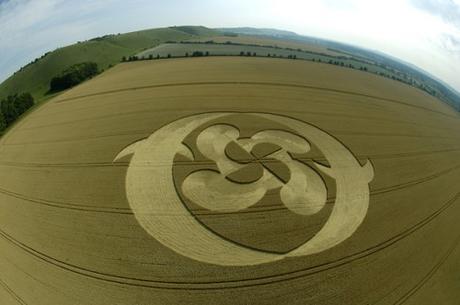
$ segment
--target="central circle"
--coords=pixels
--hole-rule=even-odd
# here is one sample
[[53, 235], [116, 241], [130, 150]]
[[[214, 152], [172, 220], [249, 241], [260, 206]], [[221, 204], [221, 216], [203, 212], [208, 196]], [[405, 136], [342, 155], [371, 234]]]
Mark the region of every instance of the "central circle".
[[260, 143], [255, 145], [250, 152], [248, 152], [234, 141], [232, 141], [227, 146], [225, 152], [229, 159], [242, 164], [247, 164], [244, 167], [233, 172], [226, 176], [226, 178], [233, 182], [243, 184], [252, 183], [258, 180], [262, 177], [264, 168], [268, 170], [283, 183], [287, 183], [290, 177], [289, 168], [280, 161], [269, 156], [281, 150], [281, 146], [271, 143]]

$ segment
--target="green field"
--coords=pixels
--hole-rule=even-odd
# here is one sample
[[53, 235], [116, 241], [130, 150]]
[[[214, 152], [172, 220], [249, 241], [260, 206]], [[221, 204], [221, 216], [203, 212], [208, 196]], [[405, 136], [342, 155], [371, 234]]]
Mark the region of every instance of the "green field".
[[209, 55], [220, 56], [239, 56], [241, 51], [245, 53], [250, 52], [251, 54], [256, 53], [257, 56], [265, 56], [269, 55], [275, 57], [287, 57], [290, 55], [295, 55], [299, 58], [310, 60], [314, 58], [322, 58], [325, 62], [329, 57], [319, 55], [315, 56], [314, 54], [298, 51], [291, 51], [284, 49], [277, 49], [266, 47], [247, 45], [234, 45], [216, 44], [194, 43], [166, 43], [148, 50], [142, 51], [136, 55], [140, 58], [148, 58], [151, 54], [154, 58], [158, 55], [164, 58], [169, 54], [173, 57], [184, 57], [187, 53], [191, 56], [194, 51], [209, 52]]
[[325, 47], [314, 43], [300, 42], [285, 40], [280, 38], [270, 37], [263, 37], [251, 35], [243, 35], [239, 34], [238, 36], [212, 36], [193, 39], [188, 40], [191, 42], [198, 42], [202, 43], [211, 41], [215, 43], [228, 43], [246, 45], [268, 46], [275, 47], [281, 49], [300, 49], [305, 51], [324, 54], [334, 56], [339, 56], [352, 57], [349, 55], [344, 55], [342, 52], [332, 51]]
[[91, 61], [97, 63], [100, 69], [106, 69], [111, 65], [119, 63], [122, 57], [136, 54], [142, 50], [156, 46], [169, 40], [185, 40], [204, 36], [209, 37], [214, 31], [201, 27], [174, 27], [139, 31], [125, 34], [109, 35], [82, 42], [58, 49], [46, 55], [42, 58], [20, 70], [0, 84], [0, 100], [9, 95], [24, 92], [30, 92], [37, 101], [46, 98], [46, 94], [49, 89], [49, 83], [52, 77], [53, 77], [74, 64]]

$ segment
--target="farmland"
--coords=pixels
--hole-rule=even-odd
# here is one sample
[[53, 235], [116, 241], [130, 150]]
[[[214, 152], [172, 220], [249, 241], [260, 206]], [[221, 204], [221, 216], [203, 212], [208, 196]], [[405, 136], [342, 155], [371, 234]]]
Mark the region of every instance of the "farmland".
[[[0, 299], [7, 305], [20, 301], [25, 304], [140, 304], [319, 304], [454, 304], [460, 297], [458, 289], [460, 225], [460, 195], [457, 182], [460, 178], [460, 116], [454, 109], [425, 92], [400, 82], [362, 71], [303, 60], [232, 56], [198, 57], [121, 63], [97, 77], [53, 98], [17, 123], [0, 141], [0, 268], [1, 272]], [[167, 247], [144, 227], [133, 206], [127, 175], [135, 159], [120, 152], [181, 120], [218, 113], [232, 113], [231, 122], [225, 128], [241, 125], [242, 138], [253, 136], [261, 126], [292, 134], [295, 127], [284, 127], [280, 122], [300, 122], [328, 135], [349, 150], [361, 166], [371, 162], [374, 173], [369, 185], [369, 204], [366, 216], [354, 234], [334, 247], [311, 255], [285, 258], [265, 263], [227, 266], [200, 261], [198, 251], [187, 256]], [[184, 204], [199, 222], [223, 238], [268, 256], [291, 251], [317, 233], [330, 216], [340, 189], [334, 186], [334, 180], [324, 174], [323, 179], [328, 192], [325, 207], [316, 215], [300, 216], [282, 205], [275, 205], [276, 197], [269, 194], [267, 201], [239, 211], [216, 212], [184, 199]], [[199, 154], [181, 151], [175, 158], [172, 172], [165, 159], [159, 158], [134, 164], [143, 169], [166, 169], [176, 180], [148, 179], [145, 186], [150, 190], [186, 180], [187, 174], [212, 165]], [[297, 157], [310, 166], [315, 162], [328, 166], [328, 156], [313, 140], [310, 154]], [[154, 215], [179, 221], [181, 215], [158, 209]], [[190, 149], [206, 149], [191, 143], [200, 136], [192, 133], [185, 141]], [[225, 125], [220, 119], [215, 119], [203, 128]], [[191, 46], [187, 44], [165, 44], [163, 48]], [[257, 163], [274, 162], [262, 154]], [[245, 152], [229, 152], [238, 161]], [[234, 179], [249, 180], [251, 171]], [[225, 257], [225, 253], [212, 253], [214, 257]], [[171, 148], [165, 144], [158, 152]], [[160, 207], [161, 199], [152, 206]], [[186, 129], [185, 122], [178, 130]]]
[[176, 42], [171, 41], [138, 53], [134, 58], [136, 60], [168, 58], [175, 57], [204, 56], [246, 56], [275, 57], [307, 60], [336, 65], [342, 67], [363, 70], [387, 78], [399, 81], [424, 91], [444, 101], [459, 110], [458, 96], [452, 95], [443, 89], [437, 87], [436, 83], [425, 76], [409, 70], [404, 66], [392, 61], [375, 60], [372, 56], [370, 58], [357, 52], [349, 52], [323, 47], [314, 43], [298, 42], [288, 40], [263, 38], [256, 36], [238, 36], [234, 37], [222, 36], [215, 36]]
[[326, 54], [332, 56], [343, 56], [344, 54], [337, 52], [331, 51], [327, 48], [316, 44], [303, 42], [305, 43], [286, 40], [282, 39], [278, 39], [267, 37], [263, 37], [251, 35], [240, 35], [236, 36], [212, 36], [199, 38], [197, 39], [193, 38], [188, 41], [193, 42], [202, 42], [212, 41], [216, 43], [226, 43], [230, 42], [234, 44], [248, 45], [269, 46], [275, 46], [284, 49], [288, 48], [293, 49], [300, 49], [315, 53], [321, 53]]
[[242, 52], [246, 54], [247, 52], [261, 56], [285, 57], [286, 58], [290, 55], [295, 55], [300, 59], [312, 60], [314, 57], [326, 61], [331, 57], [321, 56], [322, 55], [315, 56], [315, 54], [294, 50], [276, 49], [268, 47], [249, 45], [236, 45], [226, 44], [204, 43], [198, 43], [188, 42], [186, 43], [166, 43], [154, 48], [141, 52], [136, 55], [140, 58], [148, 58], [151, 54], [154, 58], [158, 55], [163, 58], [166, 58], [168, 54], [174, 57], [184, 57], [187, 52], [191, 56], [195, 52], [209, 52], [210, 55], [219, 56], [238, 56]]

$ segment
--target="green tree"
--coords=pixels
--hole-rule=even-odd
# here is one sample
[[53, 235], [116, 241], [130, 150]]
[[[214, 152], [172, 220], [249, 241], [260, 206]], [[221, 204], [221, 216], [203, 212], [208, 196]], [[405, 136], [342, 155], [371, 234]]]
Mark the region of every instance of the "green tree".
[[7, 125], [4, 117], [2, 112], [0, 110], [0, 132], [4, 131], [6, 129]]
[[2, 118], [2, 122], [4, 122], [0, 124], [5, 126], [4, 128], [10, 125], [20, 116], [30, 108], [34, 105], [34, 99], [30, 93], [24, 93], [20, 95], [16, 94], [14, 95], [10, 95], [6, 98], [0, 102], [0, 110]]
[[53, 92], [59, 91], [70, 88], [96, 75], [100, 72], [96, 63], [92, 62], [85, 62], [83, 63], [75, 64], [62, 72], [58, 75], [52, 78], [50, 84], [50, 91]]

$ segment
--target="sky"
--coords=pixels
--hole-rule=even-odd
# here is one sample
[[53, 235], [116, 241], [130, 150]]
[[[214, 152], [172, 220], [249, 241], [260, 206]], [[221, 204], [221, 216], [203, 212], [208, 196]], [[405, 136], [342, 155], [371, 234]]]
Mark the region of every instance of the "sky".
[[213, 0], [187, 1], [171, 0], [167, 1], [147, 0], [81, 0], [77, 1], [65, 0], [0, 0], [0, 83], [24, 65], [48, 51], [80, 41], [107, 34], [133, 31], [150, 28], [178, 25], [203, 25], [209, 27], [235, 27], [246, 26], [283, 29], [293, 31], [299, 34], [329, 39], [380, 51], [416, 65], [449, 84], [460, 92], [460, 0], [292, 0], [288, 1], [270, 0]]

